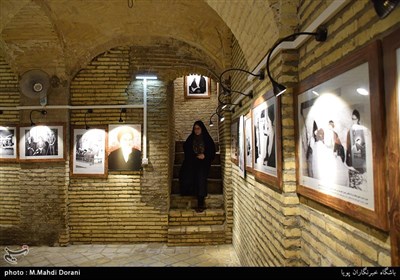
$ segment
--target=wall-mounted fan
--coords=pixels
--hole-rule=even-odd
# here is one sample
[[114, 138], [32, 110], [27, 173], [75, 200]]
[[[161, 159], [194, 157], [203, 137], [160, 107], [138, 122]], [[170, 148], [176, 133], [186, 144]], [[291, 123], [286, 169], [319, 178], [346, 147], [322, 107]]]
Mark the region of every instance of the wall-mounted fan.
[[50, 84], [50, 80], [48, 74], [41, 70], [37, 69], [34, 69], [24, 72], [21, 77], [19, 82], [19, 86], [21, 93], [30, 98], [36, 99], [40, 99], [40, 105], [45, 106], [47, 103], [47, 92], [49, 88]]

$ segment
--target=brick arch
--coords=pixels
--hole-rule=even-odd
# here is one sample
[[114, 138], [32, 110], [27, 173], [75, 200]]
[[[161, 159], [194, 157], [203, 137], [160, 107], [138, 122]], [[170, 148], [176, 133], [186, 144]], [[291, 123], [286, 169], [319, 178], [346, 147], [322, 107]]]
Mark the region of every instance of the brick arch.
[[[79, 64], [75, 65], [72, 69], [71, 77], [74, 77], [80, 70], [88, 65], [98, 57], [115, 48], [124, 47], [130, 50], [131, 65], [129, 70], [132, 75], [145, 72], [151, 72], [158, 75], [160, 79], [167, 81], [172, 81], [179, 77], [195, 72], [216, 79], [222, 70], [218, 62], [214, 60], [203, 51], [185, 42], [170, 38], [160, 37], [139, 37], [121, 38], [117, 40], [113, 39], [101, 46], [96, 46], [96, 48], [88, 51], [84, 58], [87, 60], [81, 60]], [[129, 44], [126, 46], [127, 40]]]
[[[62, 1], [46, 1], [16, 1], [20, 4], [11, 4], [3, 6], [10, 16], [0, 21], [1, 39], [1, 48], [6, 53], [11, 53], [8, 58], [10, 64], [19, 72], [24, 68], [32, 68], [33, 64], [53, 69], [58, 73], [64, 72], [70, 75], [77, 70], [76, 66], [90, 61], [94, 53], [107, 50], [110, 41], [119, 42], [113, 46], [130, 45], [131, 38], [145, 37], [152, 36], [170, 38], [186, 43], [202, 51], [222, 69], [231, 67], [231, 49], [232, 35], [236, 38], [243, 51], [246, 64], [251, 68], [265, 56], [267, 49], [279, 35], [279, 14], [287, 1], [276, 0], [254, 1], [251, 6], [245, 1], [235, 1], [233, 6], [230, 0], [178, 1], [172, 5], [167, 1], [135, 1], [132, 9], [128, 9], [126, 1], [106, 1], [100, 5], [98, 1], [68, 1], [68, 6]], [[38, 28], [28, 34], [24, 31], [32, 26]], [[33, 44], [33, 40], [43, 40], [43, 44]], [[265, 45], [256, 43], [265, 40]], [[25, 52], [17, 52], [21, 48]]]

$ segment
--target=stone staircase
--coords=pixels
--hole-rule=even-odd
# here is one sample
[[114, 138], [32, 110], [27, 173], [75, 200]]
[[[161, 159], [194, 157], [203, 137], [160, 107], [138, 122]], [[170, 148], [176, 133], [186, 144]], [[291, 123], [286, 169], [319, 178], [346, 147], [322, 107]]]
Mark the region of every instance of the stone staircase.
[[202, 245], [225, 244], [225, 219], [224, 202], [221, 174], [220, 155], [218, 152], [212, 164], [208, 180], [208, 195], [205, 199], [206, 210], [202, 213], [198, 213], [194, 210], [197, 206], [197, 198], [193, 196], [181, 196], [179, 193], [179, 171], [184, 158], [183, 142], [175, 142], [175, 157], [173, 173], [173, 179], [171, 193], [171, 199], [169, 215], [168, 242], [167, 244], [171, 246], [185, 246]]

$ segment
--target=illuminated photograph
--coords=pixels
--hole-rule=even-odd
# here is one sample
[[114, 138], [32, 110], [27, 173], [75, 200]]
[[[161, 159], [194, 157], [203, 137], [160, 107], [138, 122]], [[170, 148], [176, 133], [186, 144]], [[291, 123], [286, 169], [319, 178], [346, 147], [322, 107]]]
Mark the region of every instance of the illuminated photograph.
[[[375, 42], [358, 51], [357, 55], [338, 62], [336, 68], [327, 69], [310, 77], [311, 83], [306, 80], [300, 84], [296, 102], [297, 112], [297, 130], [298, 192], [311, 198], [380, 227], [386, 227], [387, 223], [382, 217], [386, 211], [385, 191], [382, 179], [373, 174], [383, 174], [383, 167], [382, 120], [378, 107], [383, 105], [380, 99], [380, 79], [378, 63], [379, 44]], [[325, 79], [322, 83], [320, 77]]]
[[9, 161], [16, 160], [17, 158], [17, 147], [16, 149], [17, 143], [17, 139], [16, 135], [17, 131], [17, 127], [12, 127], [0, 126], [0, 161]]
[[65, 139], [64, 126], [48, 125], [39, 125], [35, 126], [25, 127], [20, 127], [20, 133], [21, 137], [19, 143], [19, 154], [20, 160], [50, 161], [61, 161], [65, 159], [65, 155], [64, 144]]
[[253, 168], [258, 171], [275, 176], [277, 175], [276, 136], [275, 122], [276, 116], [275, 104], [277, 99], [271, 97], [270, 99], [261, 103], [254, 107], [252, 111], [253, 115], [254, 146]]
[[[369, 94], [368, 65], [365, 63], [326, 82], [322, 85], [312, 88], [298, 96], [299, 102], [299, 120], [301, 136], [301, 142], [300, 159], [301, 183], [321, 191], [344, 198], [362, 206], [374, 209], [372, 171], [373, 167], [371, 133], [371, 119]], [[352, 77], [350, 82], [348, 76]]]
[[108, 170], [131, 171], [137, 171], [141, 170], [142, 166], [141, 138], [141, 124], [133, 125], [127, 125], [109, 125], [109, 137], [108, 144], [109, 142], [108, 155]]
[[72, 135], [72, 161], [71, 176], [102, 177], [107, 177], [106, 158], [106, 133], [105, 129], [99, 128], [92, 128], [88, 129], [82, 128], [74, 128]]

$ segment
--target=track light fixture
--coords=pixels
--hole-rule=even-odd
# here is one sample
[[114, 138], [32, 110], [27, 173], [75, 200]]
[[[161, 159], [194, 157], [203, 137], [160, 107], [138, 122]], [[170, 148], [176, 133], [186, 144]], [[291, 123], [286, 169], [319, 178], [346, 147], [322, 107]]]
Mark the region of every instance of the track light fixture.
[[253, 98], [253, 96], [252, 92], [248, 93], [248, 94], [235, 90], [233, 90], [225, 85], [222, 79], [223, 75], [227, 73], [227, 72], [236, 71], [243, 72], [253, 76], [259, 78], [259, 80], [264, 80], [265, 76], [264, 70], [262, 69], [260, 70], [258, 74], [253, 74], [253, 73], [243, 69], [237, 68], [231, 68], [222, 72], [219, 77], [220, 84], [223, 90], [222, 93], [226, 95], [228, 95], [234, 93], [238, 93], [245, 96], [252, 98]]
[[85, 113], [84, 118], [85, 125], [85, 129], [88, 130], [90, 128], [87, 124], [87, 117], [86, 119], [87, 114], [89, 114], [93, 113], [93, 110], [92, 109], [88, 109]]
[[[225, 118], [223, 114], [224, 110], [226, 112], [234, 112], [233, 110], [227, 109], [226, 110], [227, 104], [221, 104], [217, 106], [216, 110], [210, 117], [209, 125], [212, 127], [214, 125], [212, 121], [213, 116], [216, 115], [218, 116], [220, 122], [222, 122], [226, 119]], [[239, 105], [241, 108], [242, 104], [241, 106], [242, 103], [234, 104], [235, 105]]]
[[43, 115], [46, 115], [47, 113], [47, 111], [45, 110], [32, 110], [30, 113], [30, 118], [31, 126], [35, 126], [37, 125], [33, 122], [32, 117], [32, 113], [35, 112], [39, 112]]
[[126, 113], [127, 112], [126, 108], [121, 108], [120, 112], [120, 116], [119, 121], [120, 123], [124, 122], [122, 118], [122, 113]]
[[210, 116], [209, 125], [211, 127], [215, 126], [214, 125], [214, 123], [212, 121], [213, 116], [215, 115], [219, 116], [217, 117], [220, 118], [220, 115], [216, 112], [215, 112]]
[[380, 19], [381, 18], [382, 19], [389, 15], [396, 7], [399, 4], [400, 0], [371, 0], [374, 6], [376, 12]]
[[286, 91], [286, 87], [284, 85], [280, 84], [272, 78], [270, 70], [270, 59], [273, 52], [276, 48], [280, 44], [285, 41], [291, 41], [295, 40], [297, 36], [302, 35], [311, 35], [315, 36], [316, 41], [322, 42], [327, 40], [327, 28], [323, 27], [324, 26], [319, 26], [316, 32], [298, 32], [285, 37], [277, 41], [270, 51], [267, 58], [266, 67], [268, 76], [272, 84], [273, 90], [275, 96], [279, 96], [280, 95]]

